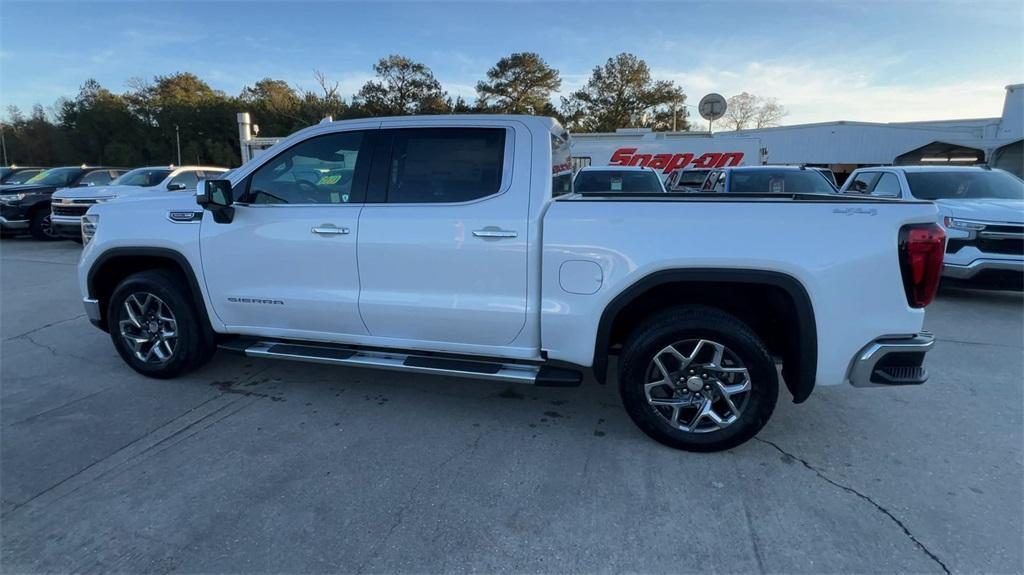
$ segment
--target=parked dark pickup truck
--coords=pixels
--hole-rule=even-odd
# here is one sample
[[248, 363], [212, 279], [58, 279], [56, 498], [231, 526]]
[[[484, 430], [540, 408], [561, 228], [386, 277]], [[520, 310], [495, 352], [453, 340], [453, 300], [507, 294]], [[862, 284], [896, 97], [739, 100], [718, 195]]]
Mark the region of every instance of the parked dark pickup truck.
[[51, 240], [60, 239], [52, 231], [50, 220], [51, 209], [50, 205], [53, 192], [60, 188], [90, 186], [107, 184], [128, 170], [122, 168], [77, 166], [53, 168], [41, 172], [22, 184], [0, 186], [0, 233], [5, 237], [28, 231], [36, 240]]

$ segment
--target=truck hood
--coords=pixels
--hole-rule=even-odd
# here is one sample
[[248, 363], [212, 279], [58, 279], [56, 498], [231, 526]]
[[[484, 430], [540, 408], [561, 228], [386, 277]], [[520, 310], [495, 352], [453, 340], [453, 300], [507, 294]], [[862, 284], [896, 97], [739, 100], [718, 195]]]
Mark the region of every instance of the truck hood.
[[134, 193], [147, 190], [147, 188], [136, 186], [94, 186], [90, 187], [63, 188], [56, 191], [53, 195], [53, 199], [96, 199], [101, 198], [108, 199], [112, 199], [126, 193]]
[[42, 194], [51, 193], [56, 189], [55, 186], [50, 186], [30, 185], [20, 184], [18, 185], [4, 185], [0, 186], [0, 194], [27, 193]]
[[984, 199], [940, 199], [935, 201], [942, 215], [988, 222], [999, 222], [1024, 223], [1024, 200], [988, 198]]

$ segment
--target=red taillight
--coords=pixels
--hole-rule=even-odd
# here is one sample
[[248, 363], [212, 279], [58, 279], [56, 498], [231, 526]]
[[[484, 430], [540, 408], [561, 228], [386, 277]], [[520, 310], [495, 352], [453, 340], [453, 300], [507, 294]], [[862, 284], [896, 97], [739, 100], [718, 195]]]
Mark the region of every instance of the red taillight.
[[916, 224], [904, 226], [900, 231], [899, 247], [901, 270], [908, 303], [911, 307], [923, 308], [931, 302], [937, 290], [942, 269], [946, 238], [944, 230], [936, 224]]

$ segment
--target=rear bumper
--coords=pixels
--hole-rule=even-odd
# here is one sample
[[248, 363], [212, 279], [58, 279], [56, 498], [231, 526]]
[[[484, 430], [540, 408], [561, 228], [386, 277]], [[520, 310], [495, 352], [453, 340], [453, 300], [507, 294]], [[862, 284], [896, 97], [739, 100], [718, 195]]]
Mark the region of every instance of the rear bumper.
[[1003, 271], [1024, 273], [1024, 259], [983, 258], [979, 258], [966, 265], [962, 265], [946, 263], [943, 268], [943, 277], [954, 279], [966, 280], [971, 279], [984, 272], [995, 271]]
[[922, 332], [914, 336], [890, 336], [877, 339], [866, 346], [852, 359], [848, 374], [848, 380], [854, 387], [880, 387], [923, 384], [928, 378], [928, 374], [923, 365], [925, 354], [934, 346], [934, 336], [928, 332]]

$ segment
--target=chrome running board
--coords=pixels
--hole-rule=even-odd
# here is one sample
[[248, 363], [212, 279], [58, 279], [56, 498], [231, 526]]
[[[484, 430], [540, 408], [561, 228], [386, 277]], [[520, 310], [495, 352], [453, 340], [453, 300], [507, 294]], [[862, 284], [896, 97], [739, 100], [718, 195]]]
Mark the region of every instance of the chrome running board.
[[579, 386], [582, 380], [582, 374], [575, 370], [534, 365], [491, 362], [472, 359], [461, 359], [327, 346], [305, 343], [298, 343], [237, 340], [220, 345], [220, 349], [241, 352], [250, 357], [271, 358], [322, 364], [383, 369], [394, 371], [486, 380], [543, 386], [566, 387]]

